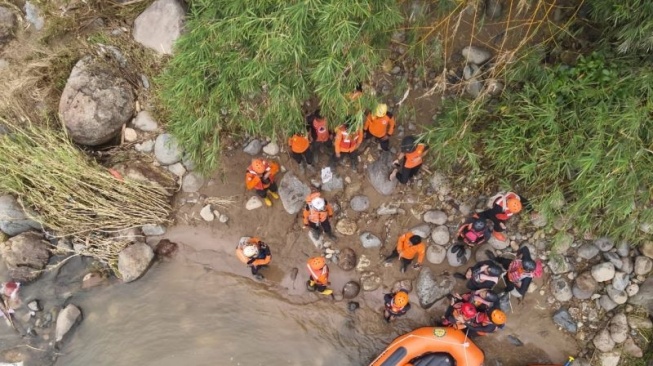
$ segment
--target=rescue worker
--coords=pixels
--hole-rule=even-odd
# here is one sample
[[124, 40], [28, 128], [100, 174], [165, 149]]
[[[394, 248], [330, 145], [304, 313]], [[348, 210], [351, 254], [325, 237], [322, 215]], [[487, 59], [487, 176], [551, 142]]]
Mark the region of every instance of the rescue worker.
[[468, 220], [459, 227], [457, 234], [457, 239], [461, 241], [467, 245], [467, 246], [472, 247], [485, 243], [489, 238], [491, 234], [490, 229], [485, 220], [481, 219], [471, 219], [473, 220]]
[[383, 151], [388, 151], [390, 144], [390, 136], [394, 135], [395, 123], [392, 113], [388, 112], [388, 106], [382, 103], [377, 105], [373, 113], [367, 113], [366, 119], [364, 125], [364, 129], [366, 138], [372, 136], [380, 143], [380, 146]]
[[506, 284], [505, 291], [511, 293], [519, 298], [523, 298], [527, 292], [533, 278], [538, 278], [542, 276], [543, 268], [540, 260], [534, 261], [531, 256], [530, 251], [527, 246], [522, 246], [518, 251], [514, 260], [502, 257], [495, 257], [491, 251], [486, 251], [489, 257], [502, 265], [506, 270], [504, 277]]
[[262, 274], [258, 273], [259, 269], [267, 266], [271, 260], [271, 252], [268, 245], [266, 244], [260, 239], [256, 237], [251, 237], [249, 238], [243, 238], [239, 243], [236, 249], [236, 255], [241, 261], [250, 267], [252, 275], [256, 276], [259, 280], [264, 278]]
[[389, 180], [397, 179], [400, 183], [405, 184], [420, 171], [423, 161], [423, 157], [428, 149], [428, 145], [421, 143], [417, 143], [416, 137], [412, 136], [407, 136], [402, 139], [401, 146], [401, 151], [395, 161], [393, 162], [394, 168], [389, 177]]
[[315, 237], [319, 238], [323, 230], [331, 239], [336, 239], [335, 235], [333, 234], [329, 219], [333, 217], [333, 207], [323, 198], [322, 198], [319, 192], [313, 192], [306, 197], [306, 204], [303, 213], [303, 223], [305, 227], [309, 227], [316, 233]]
[[387, 323], [389, 323], [397, 318], [406, 314], [410, 310], [411, 306], [409, 302], [409, 297], [408, 293], [404, 290], [400, 290], [396, 292], [384, 295], [384, 318]]
[[447, 308], [441, 322], [443, 326], [449, 326], [455, 329], [463, 330], [473, 323], [472, 322], [477, 314], [477, 310], [471, 303], [459, 301], [452, 299], [452, 304]]
[[348, 116], [345, 123], [337, 128], [335, 132], [334, 143], [334, 147], [335, 153], [332, 160], [333, 166], [341, 158], [342, 154], [348, 155], [350, 160], [352, 169], [357, 170], [358, 162], [358, 151], [357, 151], [361, 144], [363, 139], [363, 134], [362, 130], [352, 131], [347, 130], [353, 127], [353, 120], [351, 116]]
[[311, 143], [309, 137], [305, 134], [295, 133], [288, 139], [288, 143], [291, 157], [297, 162], [299, 166], [303, 169], [303, 163], [306, 163], [307, 167], [312, 168], [313, 158], [313, 152], [310, 147]]
[[413, 269], [419, 269], [421, 266], [424, 260], [426, 250], [426, 246], [421, 236], [409, 232], [402, 235], [398, 238], [397, 246], [390, 255], [384, 261], [389, 264], [395, 258], [399, 257], [401, 262], [401, 267], [400, 271], [404, 273], [407, 267], [414, 259], [417, 255], [417, 262], [413, 264]]
[[272, 201], [268, 196], [278, 199], [278, 188], [274, 180], [275, 176], [279, 170], [278, 164], [274, 162], [269, 162], [263, 159], [253, 159], [250, 165], [247, 169], [245, 182], [248, 190], [255, 190], [258, 195], [263, 198], [267, 206], [272, 206]]
[[461, 279], [468, 279], [467, 286], [470, 290], [491, 289], [497, 284], [503, 271], [499, 265], [492, 260], [485, 260], [477, 263], [473, 266], [467, 269], [464, 275], [457, 273], [454, 274], [455, 277]]
[[326, 263], [325, 257], [320, 256], [309, 258], [307, 262], [307, 268], [309, 272], [309, 279], [307, 282], [307, 289], [310, 291], [317, 291], [325, 295], [332, 295], [334, 291], [326, 287], [330, 284], [329, 281], [329, 269]]
[[483, 219], [491, 220], [494, 225], [492, 235], [498, 239], [505, 242], [506, 238], [502, 232], [507, 228], [505, 224], [509, 218], [518, 213], [525, 207], [530, 210], [530, 204], [526, 199], [512, 192], [509, 192], [505, 194], [498, 194], [493, 197], [493, 204], [492, 208], [481, 212], [476, 215], [478, 218]]
[[488, 312], [482, 311], [478, 312], [474, 319], [470, 323], [468, 326], [468, 336], [473, 337], [480, 336], [484, 336], [504, 328], [507, 318], [506, 314], [501, 309], [494, 309]]
[[468, 302], [475, 306], [478, 311], [485, 311], [496, 308], [498, 305], [499, 300], [499, 296], [490, 289], [481, 289], [473, 291], [460, 295], [455, 293], [452, 296], [464, 302]]
[[312, 154], [318, 161], [319, 151], [325, 148], [325, 151], [330, 152], [332, 147], [332, 140], [331, 142], [332, 135], [328, 128], [328, 124], [327, 119], [320, 114], [320, 109], [316, 109], [312, 114], [306, 116], [306, 125], [310, 135], [311, 147]]

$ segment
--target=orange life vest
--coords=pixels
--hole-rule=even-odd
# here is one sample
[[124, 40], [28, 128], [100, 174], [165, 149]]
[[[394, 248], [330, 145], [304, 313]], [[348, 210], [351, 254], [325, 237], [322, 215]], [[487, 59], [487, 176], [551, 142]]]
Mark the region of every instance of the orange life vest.
[[319, 285], [324, 285], [324, 286], [328, 285], [328, 278], [329, 272], [328, 267], [326, 264], [319, 272], [315, 272], [310, 266], [308, 263], [307, 266], [309, 273], [311, 279]]
[[289, 138], [288, 143], [290, 146], [292, 152], [299, 154], [303, 153], [308, 149], [310, 145], [310, 141], [305, 136], [297, 134], [296, 134]]
[[377, 117], [369, 113], [365, 122], [364, 129], [374, 136], [378, 138], [382, 138], [393, 134], [395, 126], [394, 118], [390, 117], [386, 115], [382, 117]]
[[418, 144], [414, 151], [405, 154], [405, 161], [404, 166], [410, 169], [418, 166], [423, 163], [423, 156], [425, 149], [425, 144]]
[[330, 136], [328, 129], [328, 124], [326, 118], [314, 118], [313, 121], [312, 126], [315, 131], [316, 135], [315, 142], [325, 142], [329, 140]]
[[[259, 258], [255, 260], [250, 264], [254, 266], [260, 266], [269, 264], [271, 260], [271, 255], [267, 255], [263, 258]], [[247, 264], [251, 258], [246, 257], [243, 252], [243, 246], [239, 245], [236, 250], [236, 254], [238, 258], [242, 263]], [[253, 237], [248, 239], [247, 243], [249, 244], [256, 245], [261, 251], [261, 241], [258, 237]]]
[[357, 149], [362, 141], [362, 131], [359, 131], [351, 133], [348, 132], [345, 126], [340, 126], [336, 132], [336, 151], [344, 152], [348, 153], [353, 151]]
[[318, 210], [314, 208], [311, 204], [312, 200], [316, 198], [321, 196], [319, 192], [315, 192], [308, 195], [306, 199], [307, 208], [304, 209], [303, 216], [304, 225], [308, 225], [309, 221], [313, 223], [321, 223], [327, 220], [333, 213], [331, 206], [327, 202], [323, 210]]
[[513, 192], [509, 192], [504, 195], [499, 195], [494, 202], [494, 204], [498, 205], [502, 208], [503, 212], [496, 215], [499, 220], [505, 221], [509, 219], [513, 214], [507, 207], [507, 201], [510, 199], [516, 199], [521, 200], [520, 196]]
[[[262, 190], [270, 186], [273, 181], [276, 174], [279, 170], [279, 165], [274, 162], [268, 162], [264, 160], [266, 167], [265, 172], [259, 175], [253, 168], [251, 164], [247, 169], [245, 181], [247, 190], [251, 190], [253, 189], [258, 190]], [[263, 183], [263, 175], [269, 171], [269, 183]]]

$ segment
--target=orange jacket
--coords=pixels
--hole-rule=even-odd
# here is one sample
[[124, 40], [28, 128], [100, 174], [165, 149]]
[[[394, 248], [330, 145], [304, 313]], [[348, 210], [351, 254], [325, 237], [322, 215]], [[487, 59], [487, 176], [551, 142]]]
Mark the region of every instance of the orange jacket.
[[411, 231], [398, 238], [397, 249], [399, 253], [400, 257], [411, 260], [417, 255], [419, 264], [423, 263], [425, 255], [426, 249], [426, 245], [422, 242], [416, 245], [414, 245], [410, 242], [410, 238], [414, 235]]
[[418, 144], [413, 152], [405, 153], [405, 159], [404, 166], [410, 169], [418, 166], [423, 163], [423, 156], [426, 149], [426, 145], [422, 144]]
[[335, 139], [334, 143], [335, 147], [335, 152], [338, 154], [342, 152], [348, 153], [355, 151], [359, 147], [362, 142], [363, 138], [363, 131], [361, 130], [349, 133], [344, 125], [342, 125], [336, 129], [335, 134]]
[[[247, 169], [245, 180], [246, 186], [248, 190], [256, 189], [254, 190], [262, 190], [270, 186], [279, 170], [279, 165], [274, 162], [269, 162], [265, 161], [266, 165], [267, 165], [265, 173], [261, 174], [256, 173], [251, 165]], [[263, 183], [263, 176], [268, 172], [268, 179], [267, 183]]]
[[369, 132], [372, 135], [378, 138], [383, 138], [392, 135], [394, 132], [395, 125], [395, 121], [393, 117], [386, 115], [382, 117], [377, 117], [370, 113], [367, 116], [364, 126], [364, 130]]
[[326, 204], [324, 210], [317, 210], [310, 205], [313, 199], [321, 196], [320, 192], [313, 192], [306, 197], [306, 204], [303, 213], [303, 224], [307, 226], [309, 222], [316, 223], [320, 223], [326, 221], [328, 218], [333, 217], [333, 209], [331, 205], [325, 200]]
[[503, 212], [496, 215], [499, 220], [506, 221], [514, 214], [507, 208], [507, 201], [510, 199], [516, 199], [521, 201], [521, 197], [515, 193], [509, 192], [504, 195], [500, 195], [494, 202], [495, 205], [499, 205], [502, 208]]
[[288, 143], [292, 152], [299, 154], [304, 153], [308, 149], [310, 145], [310, 141], [306, 136], [298, 134], [294, 134], [293, 136], [288, 139]]
[[[259, 249], [265, 256], [263, 258], [259, 258], [255, 260], [248, 265], [256, 266], [260, 266], [269, 264], [271, 260], [271, 255], [269, 249], [263, 251], [261, 245], [262, 241], [257, 237], [253, 237], [248, 239], [247, 243], [256, 245]], [[243, 248], [239, 245], [236, 250], [236, 254], [240, 261], [244, 263], [244, 264], [248, 264], [251, 258], [246, 257], [243, 252]]]
[[316, 284], [320, 285], [327, 286], [329, 282], [328, 280], [329, 274], [329, 270], [327, 265], [326, 265], [319, 271], [315, 271], [311, 268], [309, 264], [307, 264], [307, 268], [309, 272], [310, 277]]

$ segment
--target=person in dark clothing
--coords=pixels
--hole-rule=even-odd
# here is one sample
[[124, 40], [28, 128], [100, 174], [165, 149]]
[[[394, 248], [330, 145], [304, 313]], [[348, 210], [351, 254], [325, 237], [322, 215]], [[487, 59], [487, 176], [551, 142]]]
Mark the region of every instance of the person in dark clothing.
[[395, 293], [385, 294], [384, 297], [384, 317], [385, 321], [389, 323], [397, 318], [406, 314], [410, 310], [411, 306], [409, 302], [409, 297], [407, 292], [403, 290], [400, 290]]
[[415, 176], [420, 170], [423, 163], [423, 158], [428, 148], [427, 144], [417, 142], [417, 138], [414, 136], [407, 136], [402, 139], [401, 146], [401, 150], [393, 164], [394, 168], [389, 176], [389, 180], [397, 179], [399, 183], [407, 184], [411, 178]]
[[501, 264], [506, 271], [504, 277], [506, 284], [506, 293], [515, 290], [522, 298], [526, 294], [533, 278], [537, 278], [541, 277], [543, 269], [540, 260], [534, 261], [531, 256], [530, 251], [527, 246], [522, 246], [517, 252], [516, 258], [511, 260], [512, 259], [501, 257], [495, 257], [491, 251], [486, 252], [490, 258]]
[[470, 290], [488, 289], [492, 289], [498, 282], [502, 272], [503, 272], [500, 266], [495, 262], [491, 260], [487, 260], [476, 263], [473, 267], [468, 268], [464, 276], [457, 272], [454, 276], [461, 279], [468, 279], [467, 286]]
[[531, 206], [527, 199], [512, 192], [509, 192], [505, 194], [499, 194], [494, 197], [492, 208], [481, 212], [474, 216], [484, 220], [490, 220], [494, 223], [493, 234], [497, 239], [503, 241], [507, 240], [505, 236], [502, 232], [507, 228], [505, 224], [509, 218], [518, 213], [524, 208], [526, 208], [528, 212], [532, 210]]
[[332, 134], [328, 127], [327, 119], [320, 114], [320, 109], [316, 109], [314, 112], [306, 116], [306, 127], [310, 134], [310, 145], [311, 157], [315, 157], [316, 163], [319, 158], [319, 151], [324, 149], [328, 156], [333, 148], [332, 141]]
[[457, 234], [457, 238], [460, 243], [454, 245], [452, 252], [456, 253], [458, 258], [462, 258], [465, 254], [465, 245], [471, 248], [484, 243], [489, 239], [491, 232], [489, 227], [484, 219], [478, 219], [473, 217], [466, 220], [459, 228]]

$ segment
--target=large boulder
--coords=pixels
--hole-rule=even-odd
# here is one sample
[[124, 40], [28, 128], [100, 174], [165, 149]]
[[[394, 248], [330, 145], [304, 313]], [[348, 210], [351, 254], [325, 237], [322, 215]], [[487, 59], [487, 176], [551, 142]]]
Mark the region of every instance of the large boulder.
[[443, 275], [437, 278], [428, 267], [423, 267], [417, 278], [415, 287], [419, 302], [422, 308], [427, 309], [433, 305], [434, 303], [443, 298], [453, 290], [455, 283], [455, 277], [448, 275]]
[[171, 135], [167, 133], [159, 135], [156, 139], [154, 149], [155, 156], [158, 162], [164, 165], [169, 165], [174, 164], [182, 160], [183, 151], [178, 144], [175, 138]]
[[595, 292], [598, 286], [598, 282], [594, 279], [589, 271], [581, 273], [578, 277], [575, 278], [574, 284], [572, 288], [572, 293], [577, 299], [584, 300], [589, 299]]
[[555, 279], [551, 283], [551, 291], [555, 299], [559, 301], [564, 302], [571, 300], [573, 296], [572, 294], [572, 290], [568, 282], [563, 278], [560, 277]]
[[368, 166], [367, 172], [367, 176], [370, 182], [376, 191], [383, 195], [388, 195], [392, 194], [397, 184], [397, 180], [395, 179], [389, 180], [388, 178], [393, 169], [392, 163], [393, 159], [393, 155], [389, 152], [382, 152], [378, 160]]
[[5, 261], [11, 278], [23, 283], [28, 283], [37, 279], [41, 274], [41, 272], [45, 267], [50, 257], [49, 243], [44, 240], [42, 235], [32, 232], [27, 232], [18, 235], [0, 244], [0, 254]]
[[352, 249], [347, 247], [342, 249], [338, 256], [338, 261], [337, 265], [344, 271], [350, 271], [356, 267], [357, 259], [356, 252]]
[[286, 212], [292, 215], [296, 214], [304, 207], [306, 198], [311, 193], [309, 186], [304, 183], [291, 172], [287, 172], [279, 183], [279, 190], [278, 192], [284, 208]]
[[10, 236], [14, 236], [32, 229], [40, 229], [40, 225], [36, 222], [28, 218], [21, 206], [13, 196], [9, 195], [2, 195], [0, 198], [0, 231], [1, 231]]
[[60, 311], [57, 317], [55, 331], [55, 342], [61, 342], [64, 338], [70, 331], [81, 319], [82, 315], [81, 310], [76, 306], [72, 304], [68, 304], [65, 308]]
[[134, 112], [134, 94], [131, 85], [115, 71], [89, 57], [85, 57], [77, 62], [72, 71], [63, 90], [59, 105], [59, 113], [72, 139], [78, 144], [92, 146], [100, 145], [108, 142], [120, 132], [122, 125], [130, 121]]
[[128, 246], [119, 253], [118, 266], [118, 271], [122, 278], [123, 282], [131, 282], [142, 276], [149, 267], [151, 262], [154, 257], [154, 252], [146, 243], [136, 243], [135, 244]]
[[641, 284], [639, 290], [636, 295], [632, 296], [629, 300], [630, 305], [631, 304], [645, 307], [649, 313], [649, 314], [653, 314], [653, 277], [649, 277]]
[[0, 6], [0, 49], [2, 47], [13, 39], [15, 35], [14, 33], [17, 27], [16, 17], [12, 11], [12, 10], [4, 6]]
[[152, 49], [161, 54], [172, 54], [174, 43], [180, 35], [183, 29], [185, 15], [185, 11], [179, 1], [175, 0], [157, 0], [135, 19], [134, 23], [133, 36], [136, 41], [147, 47]]

